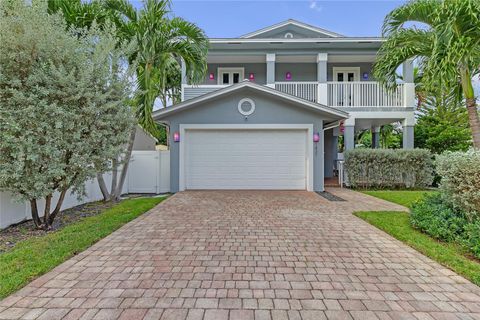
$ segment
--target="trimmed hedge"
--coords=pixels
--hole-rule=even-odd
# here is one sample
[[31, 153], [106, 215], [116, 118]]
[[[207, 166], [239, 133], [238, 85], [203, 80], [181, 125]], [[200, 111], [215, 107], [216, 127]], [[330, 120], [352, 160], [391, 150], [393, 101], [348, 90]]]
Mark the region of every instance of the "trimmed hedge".
[[403, 150], [381, 149], [353, 149], [345, 152], [345, 167], [347, 184], [352, 187], [359, 188], [376, 188], [380, 189], [389, 188], [398, 188], [409, 189], [424, 188], [430, 186], [433, 181], [433, 163], [432, 156], [428, 150], [422, 149]]
[[445, 198], [449, 200], [452, 204], [460, 209], [470, 221], [480, 218], [480, 151], [471, 150], [466, 152], [448, 152], [438, 156], [436, 160], [437, 173], [441, 176], [440, 189]]

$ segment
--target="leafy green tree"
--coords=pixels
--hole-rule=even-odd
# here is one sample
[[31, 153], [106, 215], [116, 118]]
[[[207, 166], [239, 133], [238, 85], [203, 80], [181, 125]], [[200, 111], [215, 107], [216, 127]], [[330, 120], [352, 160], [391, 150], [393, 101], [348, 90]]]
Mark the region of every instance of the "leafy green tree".
[[420, 148], [425, 148], [436, 154], [440, 154], [446, 151], [467, 151], [471, 146], [471, 132], [469, 128], [467, 110], [460, 105], [455, 100], [430, 97], [425, 102], [420, 112], [415, 129], [415, 145]]
[[[480, 121], [472, 82], [472, 78], [479, 73], [480, 57], [480, 0], [415, 0], [407, 3], [394, 10], [386, 16], [383, 27], [383, 35], [387, 37], [379, 52], [379, 57], [375, 63], [374, 74], [379, 81], [390, 87], [396, 87], [396, 71], [401, 64], [408, 59], [415, 59], [419, 62], [422, 73], [422, 82], [428, 93], [439, 89], [442, 93], [461, 92], [465, 101], [474, 147], [480, 150]], [[426, 24], [427, 29], [404, 26], [408, 22], [418, 22]]]
[[[171, 0], [145, 0], [144, 5], [140, 10], [136, 10], [128, 0], [95, 0], [89, 3], [74, 1], [74, 5], [69, 4], [70, 0], [48, 0], [52, 2], [60, 2], [65, 4], [51, 5], [52, 10], [61, 10], [68, 21], [75, 25], [81, 26], [90, 24], [95, 20], [101, 24], [111, 22], [115, 24], [117, 32], [117, 37], [123, 41], [128, 41], [136, 44], [136, 49], [127, 57], [130, 63], [136, 62], [136, 88], [133, 103], [138, 123], [153, 135], [158, 136], [158, 128], [152, 116], [155, 101], [159, 99], [165, 107], [168, 100], [179, 102], [181, 88], [180, 61], [184, 61], [186, 68], [186, 76], [191, 84], [198, 83], [204, 79], [207, 65], [208, 40], [204, 32], [194, 24], [177, 17], [171, 15]], [[114, 163], [123, 163], [120, 179], [114, 178], [110, 192], [106, 187], [102, 175], [98, 175], [99, 184], [106, 201], [119, 199], [123, 187], [134, 142], [135, 130], [132, 130], [126, 150], [125, 158], [120, 161], [113, 159]], [[116, 178], [116, 168], [112, 173]], [[92, 19], [92, 14], [99, 18]], [[85, 12], [93, 13], [85, 16]], [[79, 17], [83, 15], [87, 18]]]
[[[66, 193], [70, 190], [81, 196], [85, 194], [84, 185], [85, 181], [111, 169], [108, 159], [117, 158], [123, 151], [134, 122], [134, 114], [126, 102], [132, 85], [130, 81], [132, 75], [122, 60], [128, 49], [120, 46], [110, 30], [103, 32], [94, 27], [88, 31], [76, 29], [67, 32], [62, 16], [48, 14], [45, 3], [35, 1], [29, 6], [24, 0], [14, 0], [0, 3], [0, 190], [12, 192], [18, 199], [30, 202], [33, 221], [38, 228], [49, 230], [61, 207]], [[37, 201], [42, 198], [46, 201], [42, 218], [39, 213]], [[59, 193], [57, 204], [53, 203], [55, 191]]]

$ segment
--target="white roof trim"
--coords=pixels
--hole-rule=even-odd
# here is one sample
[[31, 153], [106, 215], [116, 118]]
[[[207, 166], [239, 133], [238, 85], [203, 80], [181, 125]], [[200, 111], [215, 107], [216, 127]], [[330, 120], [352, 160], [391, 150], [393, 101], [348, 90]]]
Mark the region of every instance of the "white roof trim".
[[323, 112], [334, 115], [341, 118], [349, 118], [349, 113], [330, 107], [305, 100], [276, 90], [266, 86], [257, 84], [245, 80], [237, 84], [233, 85], [211, 92], [189, 100], [180, 103], [174, 106], [161, 109], [153, 112], [153, 118], [156, 120], [160, 119], [167, 115], [180, 111], [198, 103], [204, 102], [215, 98], [216, 97], [247, 87], [263, 92], [280, 97], [289, 101], [303, 105], [317, 112]]
[[381, 43], [385, 41], [385, 38], [377, 37], [344, 37], [340, 38], [295, 38], [291, 39], [287, 38], [253, 38], [255, 39], [247, 38], [215, 38], [209, 39], [210, 43], [215, 44], [219, 44], [223, 43], [228, 44], [253, 43], [362, 43], [360, 42], [369, 43]]
[[289, 20], [284, 21], [258, 30], [253, 32], [251, 32], [241, 36], [240, 38], [250, 38], [263, 33], [267, 32], [289, 25], [293, 25], [316, 32], [324, 34], [328, 36], [335, 37], [343, 37], [343, 35], [330, 31], [310, 25], [293, 19], [289, 19]]

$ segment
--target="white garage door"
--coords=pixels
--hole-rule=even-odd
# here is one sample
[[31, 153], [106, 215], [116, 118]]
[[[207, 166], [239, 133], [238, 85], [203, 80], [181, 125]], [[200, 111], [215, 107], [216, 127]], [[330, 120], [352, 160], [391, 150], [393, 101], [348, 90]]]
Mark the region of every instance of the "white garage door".
[[257, 189], [300, 190], [306, 189], [307, 171], [307, 130], [278, 130], [240, 129], [238, 130], [186, 130], [184, 155], [185, 189]]

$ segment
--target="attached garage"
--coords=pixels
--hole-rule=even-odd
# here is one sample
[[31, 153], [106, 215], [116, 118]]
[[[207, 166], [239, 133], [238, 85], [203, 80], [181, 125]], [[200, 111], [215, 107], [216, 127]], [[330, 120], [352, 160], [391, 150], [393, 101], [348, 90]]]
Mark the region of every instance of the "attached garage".
[[153, 116], [155, 120], [169, 127], [170, 157], [170, 188], [172, 192], [187, 190], [250, 189], [324, 191], [324, 150], [323, 127], [339, 121], [347, 117], [347, 113], [280, 92], [268, 87], [245, 81], [189, 100], [174, 106], [156, 111]]
[[312, 154], [308, 142], [312, 126], [269, 126], [245, 125], [234, 128], [230, 126], [181, 126], [184, 138], [180, 156], [182, 160], [180, 180], [184, 182], [184, 189], [188, 190], [197, 189], [260, 189], [283, 190], [302, 190], [311, 189], [308, 184], [312, 179], [309, 170], [312, 160]]

